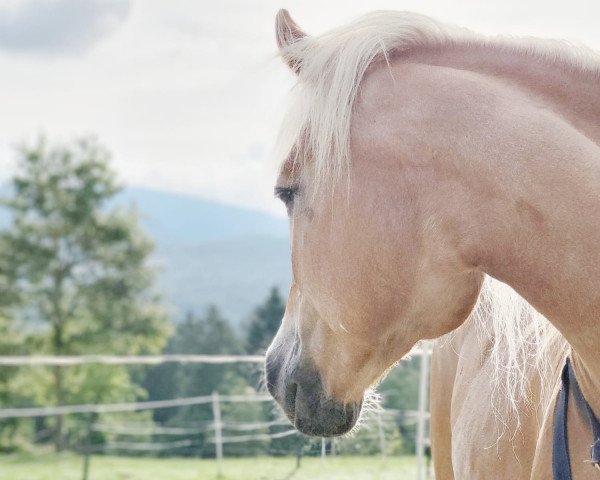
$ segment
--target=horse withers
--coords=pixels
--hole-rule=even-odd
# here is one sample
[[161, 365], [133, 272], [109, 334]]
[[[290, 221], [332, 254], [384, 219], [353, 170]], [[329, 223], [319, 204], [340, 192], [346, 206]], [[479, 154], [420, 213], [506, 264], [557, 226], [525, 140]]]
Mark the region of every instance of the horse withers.
[[[475, 309], [485, 278], [492, 277], [506, 283], [554, 325], [569, 346], [573, 369], [592, 411], [600, 412], [600, 294], [597, 287], [600, 276], [600, 223], [594, 214], [600, 210], [600, 61], [597, 55], [556, 41], [485, 38], [413, 13], [377, 12], [324, 35], [308, 37], [283, 10], [278, 14], [276, 32], [281, 55], [298, 79], [293, 103], [280, 135], [286, 151], [275, 190], [288, 208], [291, 232], [293, 281], [283, 322], [267, 354], [267, 383], [270, 391], [299, 430], [312, 435], [337, 435], [348, 431], [356, 423], [365, 392], [420, 339], [440, 337], [460, 327]], [[506, 395], [509, 416], [519, 411], [542, 364], [552, 342], [544, 322], [506, 314], [496, 321], [492, 315], [486, 349], [492, 352], [487, 389]], [[545, 400], [535, 415], [541, 426], [530, 460], [531, 478], [550, 478], [554, 400]], [[590, 478], [588, 431], [576, 417], [569, 427], [574, 478]], [[477, 422], [465, 422], [471, 425], [470, 440], [487, 449], [491, 445], [489, 432], [477, 431]], [[526, 355], [531, 342], [540, 346]]]

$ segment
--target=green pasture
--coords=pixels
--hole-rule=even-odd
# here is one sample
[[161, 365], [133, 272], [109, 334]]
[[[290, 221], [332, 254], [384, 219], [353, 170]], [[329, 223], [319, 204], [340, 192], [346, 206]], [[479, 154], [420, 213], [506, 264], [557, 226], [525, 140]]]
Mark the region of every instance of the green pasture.
[[[104, 456], [95, 456], [91, 458], [89, 480], [277, 480], [289, 479], [294, 480], [411, 480], [415, 478], [416, 462], [414, 457], [389, 457], [384, 460], [379, 456], [365, 457], [333, 457], [323, 460], [313, 457], [306, 457], [302, 459], [301, 467], [296, 470], [296, 459], [292, 457], [275, 458], [269, 457], [237, 458], [225, 459], [223, 463], [222, 476], [218, 476], [217, 466], [214, 460], [170, 458], [165, 459]], [[8, 455], [0, 456], [0, 480], [82, 480], [82, 458], [72, 454], [53, 455], [48, 454], [39, 457], [28, 455]]]

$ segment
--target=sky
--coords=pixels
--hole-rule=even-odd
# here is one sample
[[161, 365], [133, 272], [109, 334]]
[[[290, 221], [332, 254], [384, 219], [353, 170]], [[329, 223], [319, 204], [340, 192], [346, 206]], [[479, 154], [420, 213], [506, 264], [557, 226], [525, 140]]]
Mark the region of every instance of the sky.
[[600, 3], [596, 0], [546, 1], [404, 0], [319, 0], [65, 0], [0, 0], [0, 182], [7, 180], [14, 170], [15, 146], [33, 142], [42, 133], [52, 142], [66, 142], [84, 135], [94, 135], [113, 153], [113, 166], [125, 184], [187, 194], [284, 216], [286, 210], [272, 198], [277, 159], [273, 158], [272, 149], [286, 104], [286, 93], [293, 84], [293, 76], [275, 55], [274, 18], [278, 9], [285, 7], [308, 34], [323, 32], [371, 10], [388, 9], [416, 11], [487, 34], [524, 35], [566, 39], [600, 49]]

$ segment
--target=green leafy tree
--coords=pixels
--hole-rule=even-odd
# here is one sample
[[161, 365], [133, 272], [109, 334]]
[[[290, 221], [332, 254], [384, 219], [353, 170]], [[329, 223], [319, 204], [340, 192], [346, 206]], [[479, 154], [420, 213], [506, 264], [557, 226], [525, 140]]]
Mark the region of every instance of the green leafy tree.
[[[256, 392], [248, 385], [247, 374], [247, 366], [236, 364], [186, 364], [166, 363], [151, 369], [144, 383], [152, 399], [178, 398], [209, 395], [216, 391], [222, 394], [252, 394]], [[169, 341], [164, 353], [223, 355], [234, 355], [243, 353], [243, 347], [228, 322], [215, 306], [209, 306], [203, 314], [189, 313], [177, 326], [176, 331]], [[154, 416], [155, 422], [176, 426], [184, 426], [195, 425], [204, 426], [212, 424], [213, 414], [211, 403], [183, 407], [177, 410], [166, 409], [155, 411]], [[265, 420], [261, 405], [257, 403], [234, 403], [222, 402], [221, 407], [223, 422], [249, 422]], [[227, 454], [255, 453], [257, 448], [264, 450], [264, 446], [248, 442], [224, 446]], [[209, 442], [212, 432], [199, 435], [200, 446], [189, 454], [200, 455], [214, 456], [213, 444]], [[224, 434], [239, 434], [240, 432], [229, 432], [224, 429]]]
[[[4, 312], [0, 312], [0, 355], [17, 355], [23, 353], [22, 346], [22, 337], [14, 327], [14, 323], [11, 318], [7, 317]], [[21, 402], [20, 394], [12, 388], [12, 384], [19, 373], [19, 369], [15, 367], [9, 368], [0, 368], [0, 407], [11, 405], [12, 401]], [[0, 422], [0, 448], [11, 451], [16, 448], [16, 441], [17, 437], [16, 433], [19, 423], [17, 419], [5, 419]]]
[[[68, 146], [49, 146], [43, 138], [33, 146], [24, 146], [18, 150], [18, 172], [11, 181], [11, 193], [2, 202], [12, 215], [12, 225], [0, 233], [0, 270], [6, 289], [2, 294], [4, 303], [12, 306], [12, 314], [23, 326], [29, 353], [60, 355], [91, 353], [136, 354], [156, 352], [163, 346], [168, 330], [167, 317], [153, 291], [154, 274], [147, 264], [153, 244], [141, 230], [134, 212], [109, 207], [120, 188], [109, 165], [109, 153], [92, 139], [82, 139]], [[133, 386], [122, 369], [86, 366], [75, 369], [53, 368], [50, 376], [45, 369], [31, 372], [38, 377], [37, 394], [46, 401], [52, 397], [57, 405], [80, 400], [100, 402], [123, 395], [133, 398], [141, 393], [139, 387]], [[63, 418], [57, 417], [55, 443], [60, 450], [63, 440]]]
[[285, 311], [285, 304], [281, 297], [277, 288], [273, 287], [268, 297], [264, 303], [256, 308], [251, 318], [247, 335], [247, 351], [252, 354], [263, 353], [270, 344], [278, 329]]
[[408, 410], [415, 411], [418, 407], [418, 392], [420, 372], [420, 365], [421, 357], [415, 356], [409, 360], [405, 360], [401, 362], [388, 373], [385, 379], [378, 389], [383, 398], [383, 403], [384, 408], [396, 410], [395, 422], [402, 438], [402, 449], [404, 453], [411, 454], [415, 452], [416, 426], [413, 419], [409, 417], [404, 413]]

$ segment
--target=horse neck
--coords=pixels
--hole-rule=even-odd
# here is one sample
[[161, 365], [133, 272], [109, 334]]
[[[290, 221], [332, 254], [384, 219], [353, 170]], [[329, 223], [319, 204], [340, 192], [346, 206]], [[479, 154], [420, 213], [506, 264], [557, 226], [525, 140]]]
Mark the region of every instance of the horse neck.
[[[600, 224], [598, 217], [600, 206], [600, 78], [598, 70], [574, 68], [573, 64], [554, 62], [505, 49], [475, 48], [474, 52], [460, 46], [450, 51], [430, 54], [425, 63], [475, 72], [515, 93], [514, 108], [520, 113], [516, 121], [526, 135], [498, 145], [503, 153], [495, 159], [493, 153], [469, 164], [471, 179], [497, 193], [474, 199], [476, 221], [465, 227], [475, 233], [470, 257], [484, 272], [509, 284], [553, 323], [565, 337], [573, 349], [575, 369], [582, 382], [582, 389], [595, 411], [600, 412]], [[498, 124], [491, 133], [492, 145], [507, 127]], [[533, 108], [522, 108], [527, 101]]]
[[[548, 48], [548, 54], [544, 56], [527, 53], [528, 49], [524, 43], [520, 47], [517, 40], [514, 48], [501, 42], [478, 45], [460, 43], [454, 46], [429, 51], [425, 50], [416, 50], [407, 56], [406, 60], [414, 60], [432, 65], [442, 66], [476, 72], [501, 80], [506, 85], [511, 85], [520, 91], [528, 94], [531, 100], [553, 109], [581, 132], [600, 145], [600, 61], [600, 55], [590, 53], [588, 58], [573, 58], [560, 61], [553, 58], [552, 49], [553, 42], [549, 41], [547, 47], [540, 41], [541, 49]], [[579, 55], [586, 57], [585, 51]]]

